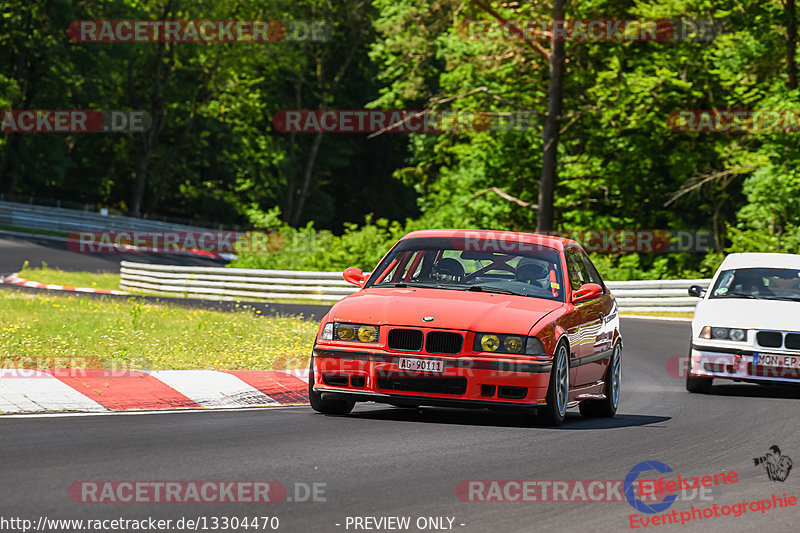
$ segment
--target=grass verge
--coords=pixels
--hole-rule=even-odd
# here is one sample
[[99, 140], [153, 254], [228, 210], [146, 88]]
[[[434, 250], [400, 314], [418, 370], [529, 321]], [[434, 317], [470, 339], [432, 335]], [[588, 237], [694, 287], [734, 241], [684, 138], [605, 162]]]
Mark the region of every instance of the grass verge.
[[0, 291], [0, 306], [4, 311], [4, 318], [0, 328], [0, 357], [4, 368], [103, 368], [256, 370], [306, 368], [317, 329], [317, 323], [298, 317], [263, 317], [245, 308], [235, 312], [199, 310], [166, 305], [160, 306], [145, 303], [133, 297], [125, 301], [67, 296], [36, 295], [17, 291]]
[[103, 289], [118, 290], [119, 286], [120, 275], [115, 273], [70, 272], [48, 267], [44, 263], [41, 268], [31, 268], [26, 261], [18, 274], [21, 278], [46, 284], [56, 284], [66, 286]]
[[0, 230], [11, 231], [21, 233], [26, 233], [34, 235], [40, 235], [62, 237], [67, 238], [70, 234], [66, 232], [32, 228], [28, 228], [5, 225], [0, 224]]
[[693, 318], [693, 313], [689, 312], [647, 311], [636, 312], [632, 311], [626, 312], [621, 310], [620, 315], [621, 317], [630, 316], [640, 316], [663, 317], [689, 318]]

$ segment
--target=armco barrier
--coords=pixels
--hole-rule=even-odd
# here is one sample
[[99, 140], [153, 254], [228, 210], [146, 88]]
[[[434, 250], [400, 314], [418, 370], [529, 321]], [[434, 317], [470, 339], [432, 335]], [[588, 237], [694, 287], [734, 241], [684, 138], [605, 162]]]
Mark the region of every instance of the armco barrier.
[[217, 267], [178, 266], [139, 263], [122, 261], [120, 287], [124, 290], [140, 290], [158, 294], [220, 300], [261, 299], [292, 299], [336, 301], [359, 289], [343, 280], [341, 272], [321, 272], [244, 269]]
[[[323, 272], [244, 269], [213, 267], [179, 266], [151, 264], [122, 261], [120, 288], [124, 290], [138, 290], [156, 294], [218, 300], [300, 299], [305, 300], [336, 301], [359, 289], [343, 280], [341, 272]], [[708, 287], [710, 280], [662, 280], [606, 282], [616, 297], [622, 311], [663, 311], [692, 312], [697, 302], [697, 298], [686, 296], [689, 285], [699, 285], [704, 288]]]
[[658, 311], [693, 312], [696, 305], [699, 300], [695, 297], [689, 296], [687, 292], [689, 286], [698, 285], [707, 290], [711, 279], [693, 279], [691, 280], [648, 280], [626, 281], [612, 281], [606, 282], [607, 287], [612, 291], [621, 310], [626, 311]]
[[124, 231], [181, 231], [202, 230], [206, 228], [117, 215], [104, 215], [94, 212], [5, 201], [0, 201], [0, 225], [12, 226], [20, 228], [43, 229], [68, 233], [79, 231], [119, 230]]

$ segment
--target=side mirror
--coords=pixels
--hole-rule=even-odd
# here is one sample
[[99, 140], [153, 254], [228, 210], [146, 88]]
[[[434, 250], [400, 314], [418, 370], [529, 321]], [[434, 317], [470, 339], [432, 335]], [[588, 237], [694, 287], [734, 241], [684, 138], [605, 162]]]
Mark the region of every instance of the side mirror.
[[361, 287], [367, 282], [368, 276], [364, 274], [362, 270], [356, 267], [348, 267], [343, 273], [343, 277], [345, 281], [354, 285]]
[[600, 297], [603, 293], [603, 289], [599, 284], [593, 283], [586, 283], [580, 287], [577, 291], [573, 292], [572, 297], [572, 303], [579, 303], [589, 301]]
[[688, 288], [688, 295], [700, 298], [704, 296], [705, 291], [701, 286], [697, 285], [693, 285]]

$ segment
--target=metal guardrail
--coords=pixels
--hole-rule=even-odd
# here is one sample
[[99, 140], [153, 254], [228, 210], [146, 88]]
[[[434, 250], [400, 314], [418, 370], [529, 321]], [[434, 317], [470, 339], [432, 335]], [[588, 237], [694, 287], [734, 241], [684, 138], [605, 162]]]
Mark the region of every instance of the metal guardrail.
[[5, 201], [0, 201], [0, 225], [12, 226], [21, 228], [40, 229], [69, 233], [77, 231], [119, 230], [123, 231], [187, 231], [208, 229], [199, 227], [111, 214], [105, 215], [95, 212]]
[[292, 299], [337, 301], [359, 289], [343, 280], [341, 272], [322, 272], [246, 269], [214, 267], [179, 266], [137, 263], [122, 260], [120, 288], [124, 290], [140, 290], [157, 294], [221, 300], [254, 299]]
[[688, 287], [692, 285], [698, 285], [705, 289], [709, 287], [711, 279], [692, 279], [688, 280], [654, 280], [614, 281], [606, 282], [607, 287], [613, 292], [621, 311], [656, 311], [693, 312], [699, 299], [688, 295]]
[[[231, 301], [245, 299], [259, 300], [270, 299], [290, 299], [315, 300], [335, 302], [359, 289], [343, 280], [341, 272], [323, 272], [243, 269], [214, 267], [178, 266], [151, 264], [122, 261], [120, 288], [124, 290], [138, 290], [156, 294]], [[699, 299], [687, 296], [687, 290], [690, 285], [699, 285], [704, 288], [708, 287], [710, 280], [706, 279], [690, 280], [665, 280], [606, 282], [616, 297], [622, 311], [663, 311], [692, 312]]]

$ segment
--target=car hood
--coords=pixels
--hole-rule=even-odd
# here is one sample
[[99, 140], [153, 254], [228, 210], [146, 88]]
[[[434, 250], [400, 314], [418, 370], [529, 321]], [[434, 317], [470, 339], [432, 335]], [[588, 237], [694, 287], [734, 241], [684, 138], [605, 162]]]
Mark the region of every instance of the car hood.
[[796, 331], [800, 330], [800, 325], [797, 318], [800, 314], [800, 302], [774, 300], [732, 299], [710, 299], [699, 302], [696, 308], [693, 321], [696, 330], [706, 325], [747, 329], [770, 329]]
[[[347, 297], [335, 304], [329, 314], [330, 320], [381, 325], [395, 325], [492, 332], [526, 335], [534, 324], [549, 313], [563, 306], [563, 303], [535, 298], [492, 293], [452, 290], [416, 288], [367, 288]], [[433, 321], [423, 321], [422, 317], [433, 317]]]

